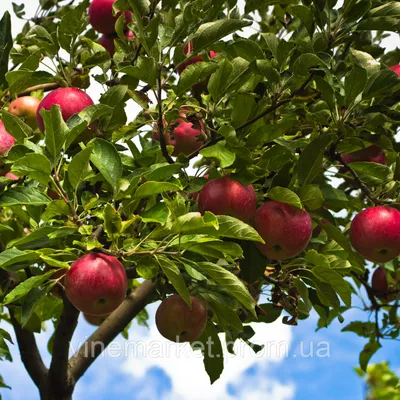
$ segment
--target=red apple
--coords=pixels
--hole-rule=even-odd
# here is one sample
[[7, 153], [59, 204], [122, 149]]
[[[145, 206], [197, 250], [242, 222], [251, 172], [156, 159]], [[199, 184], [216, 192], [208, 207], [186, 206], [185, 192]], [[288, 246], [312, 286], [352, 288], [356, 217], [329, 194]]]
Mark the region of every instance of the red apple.
[[350, 239], [353, 247], [359, 254], [367, 260], [378, 263], [385, 263], [397, 257], [400, 253], [400, 212], [394, 208], [383, 206], [375, 206], [362, 211], [353, 219], [350, 229]]
[[265, 242], [265, 244], [256, 243], [262, 253], [272, 260], [284, 260], [296, 256], [306, 248], [312, 236], [312, 221], [310, 216], [307, 211], [299, 209], [287, 204], [275, 201], [270, 201], [258, 208], [254, 221], [254, 225], [256, 229]]
[[373, 162], [381, 164], [386, 165], [386, 158], [385, 153], [380, 147], [375, 145], [372, 145], [368, 147], [351, 153], [342, 155], [343, 160], [348, 164], [355, 162]]
[[100, 316], [94, 315], [84, 314], [84, 317], [86, 321], [90, 324], [94, 326], [99, 326], [106, 320], [109, 315], [109, 314]]
[[86, 93], [79, 89], [75, 88], [59, 88], [47, 94], [39, 104], [36, 114], [37, 122], [40, 130], [44, 133], [44, 122], [40, 113], [41, 109], [50, 110], [53, 104], [58, 104], [61, 109], [63, 119], [66, 121], [74, 115], [80, 112], [87, 107], [94, 104], [91, 98]]
[[173, 295], [163, 300], [156, 313], [156, 325], [161, 335], [166, 338], [174, 342], [191, 342], [196, 340], [200, 336], [204, 329], [207, 321], [207, 312], [206, 308], [199, 299], [191, 296], [192, 305], [191, 309], [179, 295]]
[[0, 156], [2, 156], [6, 155], [13, 146], [15, 142], [16, 139], [10, 134], [6, 131], [4, 124], [1, 120], [0, 123]]
[[[116, 0], [92, 0], [89, 7], [89, 15], [90, 23], [97, 32], [109, 35], [115, 33], [115, 24], [118, 18], [122, 14], [119, 12], [115, 17], [113, 14], [113, 5]], [[132, 15], [130, 11], [125, 11], [125, 18], [126, 24], [132, 21]]]
[[[181, 117], [166, 127], [164, 132], [165, 136], [166, 144], [174, 146], [173, 156], [176, 157], [180, 154], [188, 155], [202, 147], [207, 137], [205, 133], [205, 127], [201, 119], [193, 115], [188, 115], [184, 112], [181, 112]], [[157, 131], [158, 127], [154, 125], [153, 139], [159, 141], [160, 137]]]
[[[178, 72], [180, 75], [183, 71], [185, 69], [190, 65], [200, 62], [204, 61], [202, 56], [195, 56], [184, 62], [180, 65], [178, 67]], [[193, 53], [193, 45], [192, 41], [189, 41], [185, 46], [184, 50], [184, 54], [188, 57], [189, 56]], [[209, 55], [211, 59], [215, 57], [219, 54], [213, 51], [210, 51]]]
[[400, 64], [393, 66], [390, 67], [391, 70], [395, 72], [400, 76]]
[[24, 96], [16, 99], [10, 103], [9, 108], [9, 112], [14, 115], [20, 117], [24, 119], [26, 124], [30, 126], [31, 128], [36, 129], [37, 125], [36, 112], [41, 100], [31, 96]]
[[125, 270], [123, 266], [115, 257], [99, 253], [90, 253], [82, 257], [72, 264], [66, 275], [65, 286], [66, 294], [73, 305], [85, 314], [96, 315], [103, 315], [111, 313], [121, 304], [125, 297], [127, 289], [127, 278]]
[[374, 272], [372, 277], [371, 284], [374, 294], [378, 296], [386, 295], [387, 294], [389, 290], [389, 286], [387, 278], [385, 269], [382, 267], [378, 267]]
[[252, 185], [244, 186], [239, 182], [227, 177], [220, 178], [214, 179], [205, 184], [200, 193], [198, 201], [199, 209], [203, 215], [208, 210], [216, 215], [230, 215], [246, 222], [253, 218], [256, 212], [256, 194]]
[[[118, 37], [114, 35], [102, 35], [98, 43], [101, 45], [109, 52], [110, 56], [113, 56], [115, 52], [115, 47], [114, 40]], [[134, 33], [130, 31], [126, 31], [128, 32], [125, 32], [125, 37], [129, 40], [134, 38]]]
[[12, 173], [10, 172], [9, 172], [5, 174], [5, 177], [11, 180], [15, 181], [19, 180], [19, 177], [18, 177]]

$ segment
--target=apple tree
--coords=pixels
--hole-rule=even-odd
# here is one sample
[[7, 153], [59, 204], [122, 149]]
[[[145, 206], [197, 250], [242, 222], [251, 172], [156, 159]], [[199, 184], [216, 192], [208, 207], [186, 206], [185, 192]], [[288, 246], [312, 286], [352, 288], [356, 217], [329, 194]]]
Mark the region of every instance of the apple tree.
[[[25, 16], [24, 5], [13, 4], [15, 17], [27, 19], [22, 31], [13, 39], [10, 14], [6, 12], [0, 22], [0, 315], [0, 360], [11, 362], [10, 346], [18, 346], [23, 364], [44, 400], [71, 400], [75, 385], [102, 351], [97, 345], [88, 353], [85, 349], [100, 341], [106, 347], [119, 333], [127, 337], [129, 324], [136, 317], [142, 324], [147, 321], [146, 305], [162, 300], [155, 319], [161, 335], [173, 341], [188, 341], [204, 354], [204, 365], [212, 383], [224, 370], [219, 333], [231, 344], [241, 339], [256, 352], [262, 349], [252, 344], [253, 322], [261, 324], [277, 321], [295, 326], [314, 313], [319, 315], [318, 328], [326, 328], [336, 318], [343, 324], [343, 330], [366, 338], [359, 360], [363, 371], [384, 340], [399, 337], [398, 307], [400, 266], [400, 146], [396, 135], [400, 120], [400, 50], [386, 52], [382, 42], [390, 32], [400, 32], [400, 2], [383, 0], [287, 0], [283, 1], [189, 0], [41, 0], [35, 16]], [[82, 348], [69, 358], [70, 343], [81, 311], [97, 328]], [[46, 326], [55, 327], [49, 346], [51, 365], [44, 364], [34, 337]], [[345, 317], [353, 303], [362, 304], [366, 318], [355, 321]], [[96, 85], [102, 93], [96, 102], [88, 95]], [[212, 342], [210, 355], [203, 343]], [[133, 101], [139, 112], [129, 111]], [[0, 386], [7, 387], [0, 375]]]

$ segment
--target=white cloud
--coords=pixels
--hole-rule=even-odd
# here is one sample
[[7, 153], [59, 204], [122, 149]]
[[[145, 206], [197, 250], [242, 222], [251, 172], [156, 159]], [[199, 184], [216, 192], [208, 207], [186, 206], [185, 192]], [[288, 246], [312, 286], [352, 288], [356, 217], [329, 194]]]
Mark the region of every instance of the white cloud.
[[[272, 398], [276, 400], [288, 400], [293, 398], [294, 385], [284, 386], [276, 381], [268, 379], [267, 371], [270, 366], [279, 364], [285, 355], [284, 349], [288, 350], [292, 339], [291, 328], [278, 321], [272, 324], [254, 324], [255, 335], [252, 339], [252, 342], [266, 346], [262, 356], [255, 355], [246, 344], [238, 342], [235, 348], [237, 355], [233, 356], [225, 354], [225, 363], [224, 370], [219, 380], [212, 385], [204, 369], [202, 356], [197, 352], [193, 352], [189, 344], [175, 344], [164, 339], [158, 332], [153, 323], [147, 334], [139, 336], [132, 336], [132, 340], [146, 350], [134, 358], [130, 355], [127, 361], [123, 363], [122, 370], [138, 379], [142, 379], [150, 368], [158, 367], [164, 370], [172, 381], [172, 390], [165, 400], [178, 400], [182, 399], [201, 400], [211, 398], [217, 400], [228, 400], [234, 398], [227, 393], [228, 384], [235, 384], [241, 381], [241, 388], [247, 387], [239, 398], [249, 398], [249, 393], [257, 394], [257, 398], [261, 399]], [[243, 379], [243, 373], [251, 367], [260, 367], [261, 375], [257, 381], [253, 381], [253, 378]], [[154, 320], [155, 304], [149, 307], [151, 321]], [[224, 349], [225, 345], [224, 337], [220, 336]], [[260, 393], [264, 393], [264, 397], [260, 397]], [[249, 386], [245, 382], [252, 382]], [[135, 330], [130, 334], [135, 335]]]

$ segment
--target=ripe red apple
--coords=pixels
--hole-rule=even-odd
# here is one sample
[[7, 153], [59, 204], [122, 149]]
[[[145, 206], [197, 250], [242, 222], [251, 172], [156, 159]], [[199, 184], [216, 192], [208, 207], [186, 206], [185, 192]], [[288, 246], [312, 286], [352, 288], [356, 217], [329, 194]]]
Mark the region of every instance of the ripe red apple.
[[[188, 155], [202, 147], [207, 137], [205, 133], [205, 127], [201, 119], [194, 115], [188, 115], [186, 110], [182, 110], [180, 115], [181, 117], [166, 127], [164, 131], [166, 144], [174, 146], [173, 156], [176, 157], [180, 154]], [[154, 125], [153, 139], [159, 141], [160, 138], [157, 125]]]
[[273, 260], [284, 260], [296, 256], [306, 248], [312, 236], [312, 221], [310, 216], [307, 211], [299, 209], [287, 204], [275, 201], [270, 201], [258, 208], [254, 221], [254, 225], [256, 229], [265, 242], [265, 244], [257, 243], [257, 246], [264, 255]]
[[16, 99], [10, 103], [9, 108], [9, 112], [14, 115], [20, 117], [24, 119], [26, 124], [30, 126], [31, 128], [36, 129], [37, 125], [36, 112], [41, 100], [31, 96], [24, 96]]
[[72, 264], [66, 275], [65, 284], [65, 288], [66, 294], [73, 305], [85, 314], [96, 315], [103, 315], [108, 314], [115, 310], [121, 303], [125, 297], [127, 289], [127, 278], [125, 270], [123, 266], [115, 257], [99, 253], [90, 253], [82, 257]]
[[6, 155], [13, 146], [15, 142], [16, 139], [10, 134], [6, 131], [4, 124], [1, 120], [0, 123], [0, 156], [2, 156]]
[[[180, 75], [183, 71], [185, 69], [190, 65], [200, 62], [204, 61], [203, 57], [201, 56], [195, 56], [184, 62], [177, 68]], [[184, 50], [184, 54], [188, 57], [192, 54], [194, 50], [192, 41], [189, 41], [185, 46]], [[219, 54], [213, 51], [210, 51], [209, 55], [211, 59], [215, 57]]]
[[[92, 0], [89, 7], [89, 15], [90, 23], [97, 32], [109, 35], [115, 33], [115, 24], [118, 18], [122, 14], [119, 12], [115, 17], [113, 14], [113, 5], [116, 0]], [[132, 15], [130, 11], [125, 11], [125, 17], [126, 25], [132, 21]]]
[[50, 110], [53, 104], [58, 104], [61, 109], [63, 119], [66, 121], [74, 115], [78, 113], [87, 107], [94, 104], [91, 98], [86, 93], [79, 89], [75, 88], [59, 88], [47, 94], [39, 104], [36, 114], [37, 122], [40, 130], [44, 133], [44, 122], [40, 112], [41, 109]]
[[400, 76], [400, 64], [393, 66], [390, 67], [391, 70], [395, 72]]
[[350, 231], [350, 239], [353, 247], [361, 256], [370, 261], [378, 263], [385, 263], [397, 257], [400, 253], [400, 212], [394, 208], [383, 206], [376, 206], [364, 210], [355, 216], [351, 224]]
[[86, 321], [90, 324], [94, 326], [100, 326], [106, 319], [109, 315], [109, 314], [100, 316], [94, 315], [84, 314], [84, 317]]
[[342, 155], [343, 160], [348, 164], [355, 162], [373, 162], [381, 164], [386, 165], [386, 158], [385, 153], [380, 147], [375, 145], [372, 145], [368, 147], [351, 153]]
[[9, 172], [5, 174], [5, 177], [11, 180], [15, 181], [19, 180], [19, 177], [18, 177], [12, 173], [10, 172]]
[[229, 177], [223, 177], [221, 178], [213, 179], [205, 184], [200, 193], [198, 201], [199, 209], [203, 215], [208, 210], [216, 215], [230, 215], [246, 222], [253, 218], [256, 212], [256, 194], [252, 185], [245, 186]]
[[67, 272], [67, 270], [63, 268], [58, 268], [47, 265], [46, 265], [44, 269], [45, 273], [51, 270], [57, 270], [50, 278], [50, 280], [58, 280], [57, 284], [55, 284], [51, 290], [51, 293], [55, 296], [59, 298], [62, 298], [61, 294], [63, 290], [63, 286], [65, 286], [65, 276]]
[[[114, 35], [102, 35], [98, 43], [104, 47], [109, 53], [111, 57], [114, 55], [115, 51], [115, 47], [114, 40], [118, 37]], [[125, 33], [125, 37], [129, 40], [134, 38], [134, 35], [132, 31], [128, 31], [126, 32]]]
[[382, 267], [378, 267], [374, 272], [372, 277], [371, 284], [373, 291], [375, 295], [380, 296], [387, 294], [389, 290], [389, 286], [387, 278], [385, 269]]
[[207, 312], [206, 308], [199, 299], [191, 296], [192, 305], [191, 309], [179, 295], [173, 295], [163, 300], [156, 313], [156, 325], [161, 335], [166, 338], [174, 342], [190, 342], [194, 341], [200, 336], [204, 329], [207, 321]]

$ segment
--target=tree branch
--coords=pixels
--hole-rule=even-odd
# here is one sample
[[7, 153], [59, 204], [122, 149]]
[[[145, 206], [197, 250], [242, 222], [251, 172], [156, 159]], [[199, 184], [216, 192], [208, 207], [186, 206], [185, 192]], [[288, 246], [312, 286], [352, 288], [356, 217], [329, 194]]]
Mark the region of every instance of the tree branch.
[[69, 372], [75, 383], [79, 380], [79, 379], [87, 370], [96, 359], [102, 352], [128, 324], [148, 303], [152, 296], [155, 290], [155, 284], [148, 280], [145, 281], [129, 295], [126, 298], [116, 311], [112, 313], [81, 347], [73, 357], [69, 360]]
[[51, 91], [56, 89], [60, 87], [60, 84], [58, 83], [47, 83], [45, 84], [37, 85], [29, 88], [22, 92], [18, 94], [18, 97], [27, 96], [33, 91], [43, 90], [45, 92]]
[[383, 203], [380, 200], [376, 198], [367, 186], [362, 181], [356, 172], [349, 165], [343, 158], [341, 154], [337, 153], [336, 158], [343, 166], [353, 177], [359, 187], [365, 194], [374, 204], [379, 205]]
[[158, 132], [160, 139], [160, 144], [162, 152], [162, 153], [166, 159], [170, 164], [174, 164], [174, 160], [172, 158], [168, 153], [165, 136], [164, 133], [164, 123], [162, 105], [162, 94], [161, 73], [161, 69], [160, 67], [157, 82], [157, 91], [158, 113], [158, 123], [157, 121]]
[[63, 311], [58, 325], [55, 332], [52, 356], [49, 372], [49, 381], [53, 397], [57, 398], [68, 392], [72, 393], [74, 386], [68, 375], [68, 362], [70, 343], [78, 321], [79, 312], [70, 302], [64, 293], [63, 298]]
[[28, 373], [32, 380], [38, 388], [42, 395], [47, 389], [47, 378], [48, 370], [44, 364], [42, 359], [33, 333], [27, 330], [23, 329], [15, 317], [13, 311], [9, 308], [10, 319], [14, 329], [20, 353], [21, 359]]

